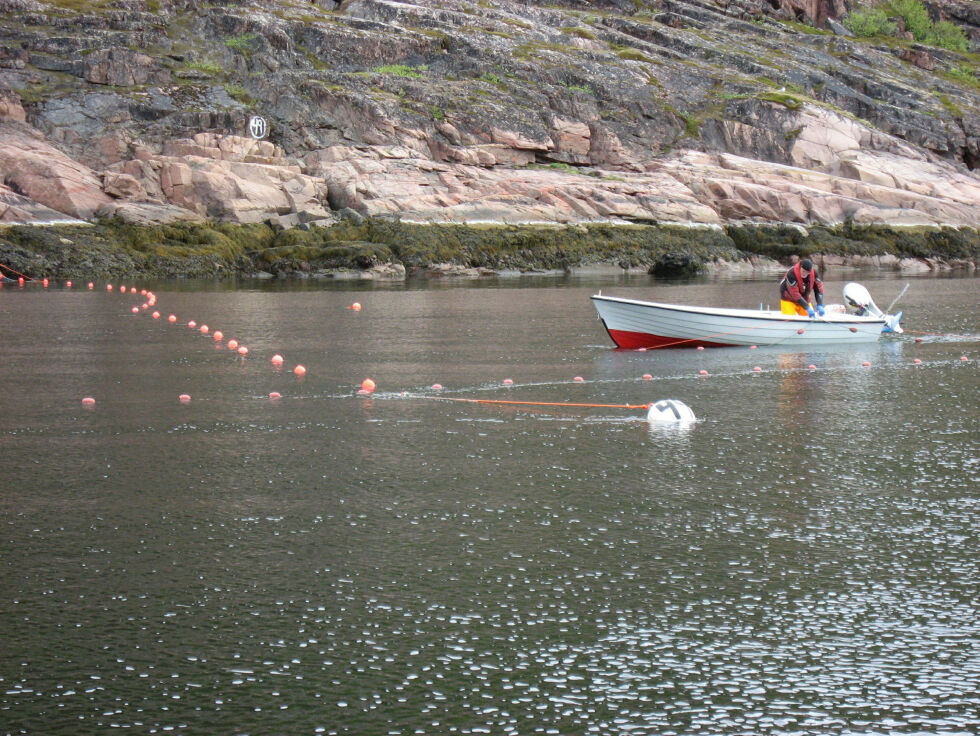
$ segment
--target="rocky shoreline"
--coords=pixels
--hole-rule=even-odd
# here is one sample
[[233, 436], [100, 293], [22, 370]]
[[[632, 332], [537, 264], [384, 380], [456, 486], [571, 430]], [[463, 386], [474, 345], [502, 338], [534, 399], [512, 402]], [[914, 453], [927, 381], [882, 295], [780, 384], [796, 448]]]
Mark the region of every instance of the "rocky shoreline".
[[[846, 2], [790, 3], [621, 0], [481, 3], [447, 0], [410, 4], [379, 0], [307, 3], [174, 0], [76, 3], [0, 0], [0, 227], [0, 263], [40, 277], [148, 275], [157, 278], [278, 278], [391, 279], [572, 271], [600, 265], [667, 276], [727, 268], [772, 268], [806, 254], [828, 267], [853, 266], [923, 270], [976, 269], [980, 210], [980, 66], [975, 53], [926, 46], [906, 37], [858, 39], [837, 21], [851, 10]], [[969, 3], [933, 2], [934, 20], [956, 21], [972, 49], [980, 49], [980, 16]]]
[[766, 226], [692, 227], [665, 225], [594, 224], [570, 226], [538, 225], [431, 225], [354, 217], [330, 225], [285, 229], [275, 224], [183, 223], [149, 226], [107, 220], [90, 225], [0, 226], [0, 263], [10, 276], [21, 272], [32, 278], [73, 279], [309, 279], [397, 281], [416, 278], [466, 279], [577, 273], [645, 273], [666, 278], [727, 271], [777, 271], [803, 256], [813, 259], [826, 273], [857, 267], [913, 273], [952, 271], [974, 274], [980, 257], [980, 231], [970, 228], [858, 226], [850, 223], [832, 227]]

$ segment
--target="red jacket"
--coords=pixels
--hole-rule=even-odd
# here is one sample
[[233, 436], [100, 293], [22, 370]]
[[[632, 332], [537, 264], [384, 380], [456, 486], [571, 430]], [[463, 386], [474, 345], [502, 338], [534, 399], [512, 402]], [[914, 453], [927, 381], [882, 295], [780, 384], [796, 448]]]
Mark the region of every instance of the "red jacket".
[[810, 272], [808, 278], [803, 278], [799, 263], [797, 263], [787, 271], [780, 283], [780, 291], [781, 299], [798, 304], [803, 307], [807, 306], [812, 291], [814, 294], [817, 305], [823, 305], [823, 285], [815, 266]]

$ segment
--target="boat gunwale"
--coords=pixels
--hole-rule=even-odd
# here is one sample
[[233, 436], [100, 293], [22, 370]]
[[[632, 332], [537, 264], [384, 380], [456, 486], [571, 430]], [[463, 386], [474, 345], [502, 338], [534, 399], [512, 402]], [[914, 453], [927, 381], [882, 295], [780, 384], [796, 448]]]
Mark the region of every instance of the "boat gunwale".
[[830, 314], [823, 317], [813, 317], [797, 315], [788, 315], [772, 311], [761, 314], [754, 310], [735, 308], [691, 306], [646, 301], [595, 294], [590, 297], [594, 302], [595, 300], [626, 304], [643, 307], [718, 317], [757, 320], [772, 322], [829, 323], [836, 325], [886, 325], [886, 319], [872, 316], [846, 315], [846, 319], [839, 319], [837, 314]]

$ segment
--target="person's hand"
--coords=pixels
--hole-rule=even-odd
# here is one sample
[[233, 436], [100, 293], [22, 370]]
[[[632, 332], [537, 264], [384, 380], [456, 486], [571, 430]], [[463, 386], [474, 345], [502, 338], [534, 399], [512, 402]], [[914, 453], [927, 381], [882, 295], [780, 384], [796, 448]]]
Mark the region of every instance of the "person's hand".
[[817, 312], [821, 317], [825, 315], [825, 310], [823, 306], [818, 304], [816, 307]]
[[814, 309], [808, 305], [806, 308], [808, 316], [812, 319], [815, 315]]

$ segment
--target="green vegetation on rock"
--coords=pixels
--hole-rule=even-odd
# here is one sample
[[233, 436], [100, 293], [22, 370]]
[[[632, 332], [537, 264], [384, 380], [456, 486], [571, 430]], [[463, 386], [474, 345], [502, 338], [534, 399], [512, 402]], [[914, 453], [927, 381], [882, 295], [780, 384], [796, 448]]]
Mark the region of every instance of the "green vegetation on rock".
[[409, 78], [421, 78], [427, 69], [426, 66], [413, 67], [401, 64], [394, 64], [390, 65], [386, 65], [374, 68], [372, 71], [378, 74], [387, 74]]
[[898, 26], [892, 21], [891, 17], [901, 18], [905, 30], [911, 33], [915, 40], [937, 47], [963, 52], [969, 50], [969, 40], [961, 27], [947, 21], [932, 22], [927, 9], [920, 0], [891, 0], [887, 3], [868, 7], [859, 6], [842, 20], [845, 27], [859, 37], [870, 38], [878, 36], [894, 36], [898, 30]]
[[93, 226], [30, 227], [16, 226], [0, 228], [0, 263], [36, 278], [182, 278], [217, 279], [253, 276], [262, 271], [282, 276], [338, 270], [362, 270], [385, 264], [402, 264], [410, 275], [441, 263], [497, 271], [566, 270], [590, 265], [613, 264], [625, 269], [642, 269], [659, 276], [690, 276], [718, 261], [737, 262], [759, 255], [786, 262], [793, 256], [824, 255], [857, 256], [891, 255], [906, 258], [977, 261], [980, 257], [980, 232], [970, 228], [896, 228], [848, 223], [816, 227], [738, 225], [723, 229], [660, 225], [614, 225], [540, 226], [417, 224], [378, 219], [343, 221], [330, 227], [284, 230], [265, 224], [189, 224], [141, 227], [110, 220]]

